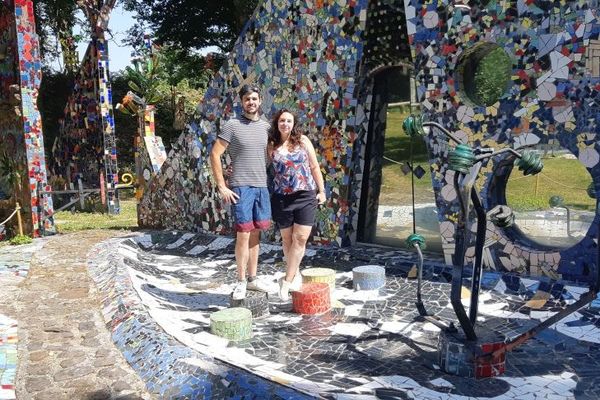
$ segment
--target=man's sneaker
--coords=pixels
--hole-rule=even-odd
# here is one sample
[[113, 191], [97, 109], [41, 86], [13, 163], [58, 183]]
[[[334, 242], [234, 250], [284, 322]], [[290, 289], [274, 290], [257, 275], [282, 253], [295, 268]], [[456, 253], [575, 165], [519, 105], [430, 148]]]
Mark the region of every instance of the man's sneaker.
[[300, 291], [302, 286], [302, 276], [299, 269], [298, 270], [293, 279], [290, 285], [290, 290], [293, 291]]
[[288, 301], [289, 299], [289, 295], [290, 287], [293, 283], [286, 281], [283, 276], [279, 281], [279, 296], [282, 301]]
[[246, 286], [248, 290], [251, 290], [263, 292], [269, 292], [269, 285], [256, 278], [252, 281], [248, 281], [247, 286]]
[[233, 291], [232, 298], [235, 300], [241, 300], [245, 298], [246, 297], [247, 283], [246, 281], [238, 281], [238, 282], [235, 286]]

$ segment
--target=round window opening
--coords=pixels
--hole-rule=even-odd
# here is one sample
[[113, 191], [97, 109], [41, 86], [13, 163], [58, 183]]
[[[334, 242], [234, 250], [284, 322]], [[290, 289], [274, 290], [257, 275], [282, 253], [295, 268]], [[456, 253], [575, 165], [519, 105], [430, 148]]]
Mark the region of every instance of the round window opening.
[[[520, 232], [524, 239], [539, 245], [559, 249], [571, 247], [580, 241], [587, 233], [595, 217], [596, 204], [595, 193], [588, 188], [593, 187], [592, 178], [585, 166], [570, 152], [563, 148], [541, 145], [534, 148], [542, 158], [545, 167], [540, 174], [524, 176], [512, 163], [507, 163], [503, 170], [509, 174], [506, 181], [505, 198], [500, 198], [502, 190], [496, 190], [496, 199], [500, 203], [506, 204], [514, 211], [516, 232]], [[495, 173], [502, 175], [502, 167]]]
[[471, 104], [482, 106], [490, 106], [496, 103], [506, 91], [511, 80], [512, 64], [511, 59], [501, 47], [493, 43], [479, 43], [470, 49], [464, 52], [460, 59], [458, 65], [459, 81], [459, 91], [467, 100]]

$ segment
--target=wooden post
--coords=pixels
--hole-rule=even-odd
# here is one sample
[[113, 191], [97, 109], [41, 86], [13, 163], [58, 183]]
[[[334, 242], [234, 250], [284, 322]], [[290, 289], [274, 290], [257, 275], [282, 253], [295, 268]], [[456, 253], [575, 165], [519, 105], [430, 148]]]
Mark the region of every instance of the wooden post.
[[79, 200], [80, 205], [82, 212], [84, 209], [84, 202], [83, 187], [82, 183], [81, 178], [78, 178], [78, 182]]
[[16, 204], [17, 218], [19, 235], [23, 235], [23, 229], [21, 215], [21, 208], [18, 202]]

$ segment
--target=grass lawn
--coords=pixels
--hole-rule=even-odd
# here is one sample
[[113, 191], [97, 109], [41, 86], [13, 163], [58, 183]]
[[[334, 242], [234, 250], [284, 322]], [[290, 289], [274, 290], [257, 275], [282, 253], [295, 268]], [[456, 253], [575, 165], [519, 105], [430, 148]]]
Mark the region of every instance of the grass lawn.
[[91, 212], [79, 212], [63, 211], [55, 213], [55, 222], [58, 233], [65, 233], [89, 229], [133, 229], [137, 228], [137, 220], [136, 201], [132, 199], [120, 201], [120, 214], [116, 215], [109, 215], [105, 213]]
[[[542, 172], [536, 176], [525, 176], [515, 167], [507, 185], [507, 199], [508, 205], [517, 211], [524, 211], [545, 209], [549, 208], [548, 203], [549, 198], [554, 195], [562, 196], [565, 200], [565, 205], [578, 209], [589, 210], [595, 210], [596, 201], [587, 196], [586, 189], [592, 178], [585, 168], [578, 160], [558, 157], [548, 157], [543, 159], [544, 167]], [[384, 159], [380, 205], [409, 205], [411, 201], [411, 179], [410, 174], [404, 175], [399, 165]], [[388, 114], [384, 153], [385, 157], [403, 163], [409, 160], [410, 148], [410, 138], [403, 132], [402, 123], [411, 112], [397, 108], [389, 110]], [[424, 140], [417, 138], [413, 144], [413, 155], [415, 166], [420, 165], [427, 173], [420, 179], [415, 178], [415, 198], [417, 203], [433, 202], [434, 198], [427, 152]]]

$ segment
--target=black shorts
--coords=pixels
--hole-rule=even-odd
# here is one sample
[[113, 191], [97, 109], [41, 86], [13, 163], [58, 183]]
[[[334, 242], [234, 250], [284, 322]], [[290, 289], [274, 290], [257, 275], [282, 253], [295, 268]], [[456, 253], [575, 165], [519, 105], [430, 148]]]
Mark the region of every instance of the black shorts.
[[299, 191], [294, 193], [286, 195], [280, 194], [274, 194], [271, 200], [272, 212], [272, 217], [274, 221], [280, 229], [288, 228], [295, 224], [310, 226], [314, 225], [316, 210], [318, 203], [316, 196], [316, 191]]

